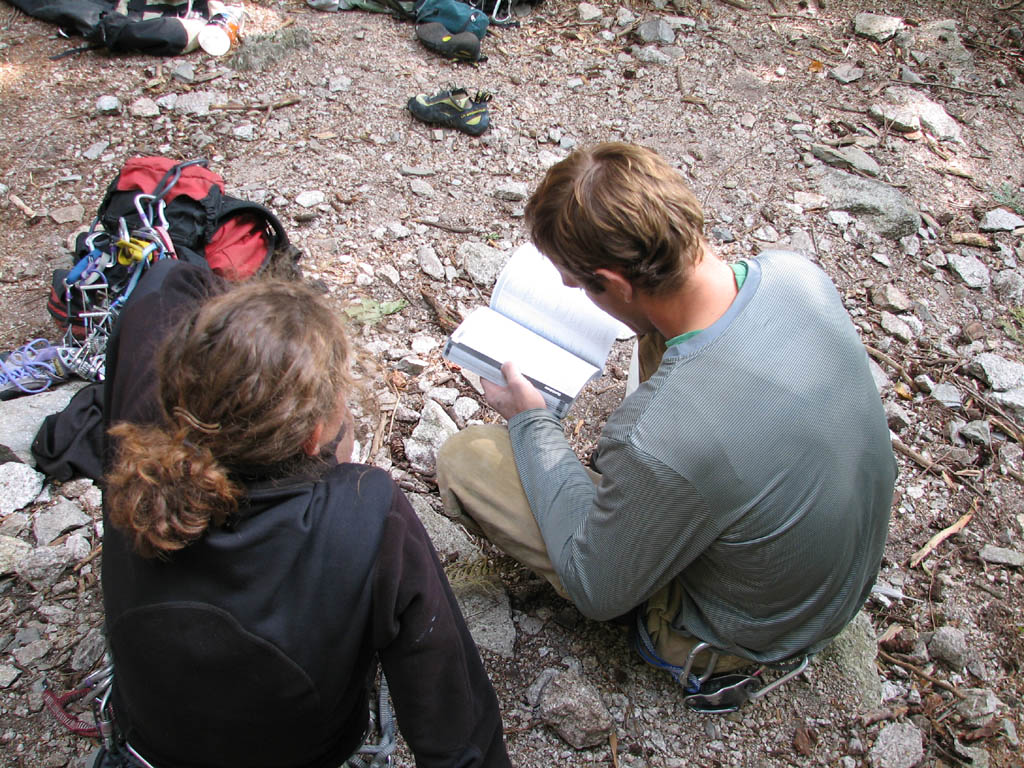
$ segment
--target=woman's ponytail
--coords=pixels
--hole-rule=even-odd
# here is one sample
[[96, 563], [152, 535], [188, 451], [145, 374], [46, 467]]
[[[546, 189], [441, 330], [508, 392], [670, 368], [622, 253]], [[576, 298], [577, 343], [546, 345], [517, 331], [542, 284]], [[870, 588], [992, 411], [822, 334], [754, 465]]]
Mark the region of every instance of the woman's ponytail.
[[130, 537], [135, 551], [143, 557], [159, 556], [182, 548], [202, 536], [210, 525], [221, 525], [237, 508], [242, 489], [229, 479], [227, 472], [216, 460], [210, 450], [188, 440], [185, 428], [171, 432], [161, 427], [121, 423], [111, 429], [109, 434], [117, 440], [117, 451], [114, 464], [106, 478], [105, 498], [111, 522]]

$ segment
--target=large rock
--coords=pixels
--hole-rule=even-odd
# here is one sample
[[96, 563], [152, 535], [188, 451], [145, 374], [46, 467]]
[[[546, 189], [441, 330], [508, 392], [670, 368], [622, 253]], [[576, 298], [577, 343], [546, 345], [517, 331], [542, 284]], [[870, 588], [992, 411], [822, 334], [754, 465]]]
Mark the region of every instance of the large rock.
[[443, 443], [458, 431], [457, 425], [437, 402], [427, 399], [425, 403], [420, 420], [409, 438], [404, 441], [405, 452], [413, 470], [431, 475], [435, 470], [437, 453]]
[[481, 551], [461, 526], [434, 510], [429, 496], [422, 494], [407, 494], [409, 500], [439, 555], [454, 557], [459, 560], [470, 561], [483, 557]]
[[936, 630], [928, 643], [928, 649], [930, 656], [944, 662], [956, 671], [963, 669], [970, 657], [970, 651], [965, 634], [958, 628], [948, 625], [944, 625]]
[[855, 33], [859, 35], [878, 42], [885, 42], [894, 37], [903, 26], [903, 22], [901, 18], [862, 12], [855, 16], [853, 22]]
[[895, 42], [899, 46], [911, 52], [915, 61], [931, 70], [945, 70], [955, 75], [959, 74], [972, 63], [972, 56], [962, 42], [958, 33], [956, 20], [946, 19], [925, 23], [913, 28], [904, 28], [897, 33]]
[[986, 265], [968, 249], [963, 249], [960, 254], [952, 253], [947, 255], [948, 262], [950, 267], [968, 287], [980, 290], [987, 289], [991, 284], [991, 273]]
[[7, 535], [0, 535], [0, 577], [15, 572], [18, 565], [32, 550], [31, 545], [24, 541]]
[[922, 129], [941, 140], [961, 141], [961, 129], [958, 123], [948, 114], [943, 106], [929, 99], [917, 91], [903, 86], [895, 86], [886, 89], [885, 96], [887, 101], [870, 107], [869, 112], [875, 119], [897, 130], [907, 132]]
[[73, 561], [72, 553], [65, 547], [59, 546], [54, 547], [44, 546], [35, 549], [24, 557], [16, 564], [15, 571], [17, 575], [38, 591], [49, 588], [59, 581], [63, 574], [64, 569], [70, 565]]
[[811, 146], [811, 151], [814, 156], [829, 165], [849, 170], [856, 170], [871, 176], [878, 176], [881, 170], [878, 163], [862, 149], [853, 145], [841, 147], [833, 147], [823, 144], [815, 144]]
[[923, 735], [917, 727], [909, 723], [891, 723], [881, 730], [870, 753], [870, 757], [873, 768], [912, 768], [917, 765], [924, 756], [923, 741]]
[[1002, 231], [1010, 231], [1024, 226], [1024, 218], [1004, 208], [997, 208], [986, 212], [980, 224], [980, 229], [987, 232]]
[[982, 380], [995, 391], [1004, 392], [1024, 385], [1024, 365], [990, 352], [985, 352], [974, 357], [968, 365], [968, 371]]
[[31, 445], [45, 417], [64, 409], [77, 391], [87, 384], [81, 381], [74, 381], [53, 389], [36, 394], [23, 396], [6, 401], [0, 401], [0, 433], [3, 437], [3, 441], [20, 459], [34, 466], [35, 462], [30, 450]]
[[65, 532], [91, 524], [93, 519], [84, 512], [78, 503], [69, 499], [62, 498], [51, 507], [38, 511], [33, 524], [33, 531], [37, 544], [41, 546], [49, 544]]
[[880, 182], [863, 178], [842, 171], [826, 170], [819, 182], [820, 192], [828, 199], [833, 208], [861, 216], [869, 226], [883, 236], [892, 239], [897, 239], [916, 233], [921, 223], [920, 215], [910, 203], [897, 189]]
[[0, 464], [0, 517], [3, 517], [30, 504], [41, 492], [46, 477], [33, 469], [26, 463], [11, 461]]
[[882, 687], [875, 662], [877, 651], [877, 643], [871, 621], [864, 612], [859, 612], [845, 629], [821, 652], [821, 660], [835, 665], [845, 686], [856, 699], [861, 710], [866, 711], [878, 708], [882, 701]]
[[613, 720], [598, 691], [589, 681], [572, 672], [565, 671], [554, 674], [540, 692], [538, 706], [541, 717], [558, 735], [577, 750], [597, 746], [606, 742], [613, 727]]
[[455, 575], [451, 579], [451, 585], [473, 639], [479, 647], [506, 658], [513, 658], [516, 634], [507, 593], [499, 581], [495, 579], [466, 577]]
[[458, 261], [472, 280], [480, 286], [489, 287], [493, 285], [509, 257], [507, 253], [484, 244], [467, 241], [460, 245], [456, 253]]

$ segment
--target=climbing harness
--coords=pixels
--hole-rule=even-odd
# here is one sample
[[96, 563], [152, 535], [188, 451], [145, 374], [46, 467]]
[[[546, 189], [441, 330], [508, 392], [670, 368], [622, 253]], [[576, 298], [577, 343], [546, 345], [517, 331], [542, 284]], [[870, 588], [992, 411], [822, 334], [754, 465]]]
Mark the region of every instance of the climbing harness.
[[[371, 720], [367, 741], [344, 764], [341, 768], [381, 768], [391, 765], [391, 757], [396, 747], [396, 725], [390, 702], [389, 690], [386, 678], [381, 673], [379, 693], [375, 712], [372, 703], [370, 712]], [[379, 731], [379, 741], [371, 743], [370, 739], [375, 731]]]
[[[639, 654], [648, 664], [666, 671], [684, 687], [684, 702], [689, 708], [702, 713], [726, 713], [738, 710], [743, 704], [760, 698], [806, 670], [810, 657], [806, 654], [779, 663], [761, 664], [757, 670], [751, 674], [729, 673], [714, 676], [714, 668], [723, 652], [706, 642], [699, 642], [691, 650], [682, 666], [672, 664], [664, 659], [657, 653], [647, 628], [643, 610], [637, 610], [634, 628], [634, 646]], [[705, 652], [710, 656], [700, 676], [692, 672], [696, 659]], [[769, 669], [780, 670], [785, 674], [765, 686], [763, 675]]]

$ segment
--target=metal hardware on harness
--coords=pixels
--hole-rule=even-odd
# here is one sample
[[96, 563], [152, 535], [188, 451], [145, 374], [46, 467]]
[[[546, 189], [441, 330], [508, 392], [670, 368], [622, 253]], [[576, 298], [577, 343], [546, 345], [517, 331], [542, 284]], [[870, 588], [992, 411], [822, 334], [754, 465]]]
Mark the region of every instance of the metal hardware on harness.
[[809, 663], [809, 656], [803, 656], [794, 662], [791, 668], [782, 677], [765, 686], [761, 675], [770, 665], [763, 665], [752, 675], [736, 674], [725, 674], [715, 677], [710, 677], [697, 693], [684, 697], [684, 702], [693, 710], [705, 713], [725, 713], [735, 711], [748, 701], [757, 700], [804, 671]]

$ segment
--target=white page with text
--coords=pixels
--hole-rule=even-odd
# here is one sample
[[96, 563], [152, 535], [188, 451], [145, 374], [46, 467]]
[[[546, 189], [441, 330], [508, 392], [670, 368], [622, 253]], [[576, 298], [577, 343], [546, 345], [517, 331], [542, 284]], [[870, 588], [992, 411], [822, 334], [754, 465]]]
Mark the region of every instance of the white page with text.
[[593, 304], [582, 289], [566, 287], [554, 265], [531, 244], [527, 243], [517, 248], [501, 273], [492, 294], [490, 307], [601, 369], [616, 338], [630, 332], [623, 324]]

